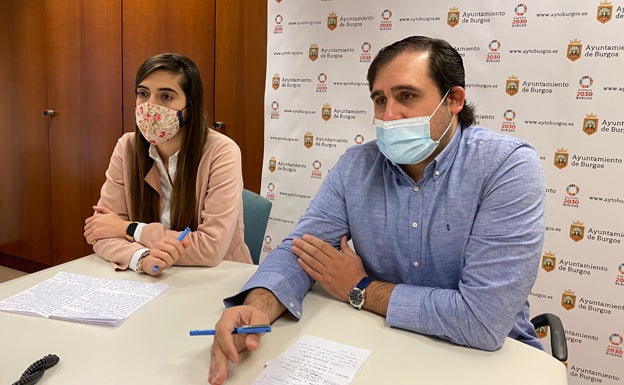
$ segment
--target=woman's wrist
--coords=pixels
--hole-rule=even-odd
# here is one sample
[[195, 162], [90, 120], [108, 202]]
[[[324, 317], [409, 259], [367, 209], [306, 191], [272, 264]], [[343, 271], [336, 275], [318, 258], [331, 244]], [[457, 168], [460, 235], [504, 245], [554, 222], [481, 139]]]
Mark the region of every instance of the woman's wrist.
[[138, 225], [138, 222], [123, 221], [123, 232], [122, 237], [125, 237], [128, 241], [133, 242], [135, 242], [135, 235], [136, 229]]
[[143, 267], [143, 263], [146, 257], [149, 255], [150, 252], [151, 251], [147, 250], [139, 257], [136, 268], [137, 273], [144, 273]]
[[142, 262], [144, 261], [140, 260], [144, 258], [149, 254], [150, 249], [146, 248], [142, 248], [140, 249], [135, 251], [132, 255], [128, 264], [128, 268], [138, 273], [142, 273], [142, 268], [140, 272], [138, 268], [142, 267]]

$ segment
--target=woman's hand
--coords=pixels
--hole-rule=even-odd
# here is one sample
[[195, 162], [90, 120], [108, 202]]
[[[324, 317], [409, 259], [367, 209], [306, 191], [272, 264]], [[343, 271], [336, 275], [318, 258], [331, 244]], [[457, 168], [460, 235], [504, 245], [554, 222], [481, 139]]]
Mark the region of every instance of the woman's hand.
[[131, 222], [123, 220], [123, 219], [106, 207], [93, 206], [94, 214], [85, 220], [84, 237], [89, 244], [93, 244], [98, 240], [108, 238], [125, 238], [125, 232], [127, 227]]
[[[167, 237], [163, 237], [160, 241], [156, 242], [150, 250], [149, 254], [143, 259], [141, 268], [144, 273], [155, 276], [159, 275], [166, 269], [174, 265], [176, 261], [180, 259], [184, 253], [184, 249], [191, 243], [187, 240], [179, 241], [175, 238]], [[157, 265], [158, 269], [154, 269]]]

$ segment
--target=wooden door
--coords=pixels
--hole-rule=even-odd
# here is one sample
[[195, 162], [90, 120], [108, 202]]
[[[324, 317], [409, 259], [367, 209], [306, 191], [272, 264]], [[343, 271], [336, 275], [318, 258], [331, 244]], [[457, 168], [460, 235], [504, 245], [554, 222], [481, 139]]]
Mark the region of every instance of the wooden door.
[[[0, 96], [0, 214], [0, 253], [3, 265], [17, 267], [32, 271], [53, 263], [50, 229], [50, 200], [48, 134], [48, 121], [42, 117], [42, 112], [47, 106], [47, 102], [45, 45], [41, 26], [45, 24], [45, 4], [42, 0], [4, 1], [0, 15], [0, 84], [4, 85]], [[17, 255], [32, 261], [28, 267], [18, 266]]]
[[56, 112], [49, 126], [51, 231], [53, 264], [57, 264], [93, 253], [92, 247], [85, 242], [83, 235], [84, 220], [93, 213], [92, 206], [97, 203], [109, 159], [117, 139], [122, 135], [121, 91], [122, 87], [121, 34], [121, 0], [46, 0], [46, 27], [48, 107]]
[[[97, 201], [110, 155], [116, 140], [122, 134], [121, 95], [121, 0], [11, 0], [4, 5], [0, 21], [3, 37], [1, 67], [5, 91], [0, 98], [3, 119], [0, 124], [1, 136], [7, 141], [1, 152], [0, 191], [0, 251], [3, 257], [2, 263], [29, 271], [71, 260], [93, 252], [82, 237], [84, 219], [92, 214], [92, 207]], [[44, 110], [55, 111], [48, 119], [41, 116]]]
[[217, 0], [216, 29], [215, 82], [215, 120], [224, 122], [226, 134], [236, 141], [242, 152], [244, 185], [248, 189], [259, 193], [262, 171], [264, 136], [264, 96], [266, 64], [267, 34], [267, 2], [258, 0]]

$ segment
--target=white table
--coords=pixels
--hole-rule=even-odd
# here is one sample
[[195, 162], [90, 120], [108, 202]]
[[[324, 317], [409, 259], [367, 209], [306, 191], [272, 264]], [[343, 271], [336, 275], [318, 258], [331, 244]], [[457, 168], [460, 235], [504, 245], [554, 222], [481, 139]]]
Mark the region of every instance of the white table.
[[[64, 271], [111, 279], [122, 279], [166, 283], [170, 287], [165, 293], [139, 310], [117, 328], [82, 324], [0, 312], [0, 384], [12, 384], [31, 363], [49, 353], [57, 354], [62, 361], [54, 367], [47, 370], [39, 384], [45, 385], [124, 384], [207, 384], [212, 337], [189, 337], [189, 329], [212, 328], [222, 312], [222, 299], [236, 292], [254, 271], [256, 266], [226, 262], [215, 268], [179, 267], [171, 268], [158, 278], [137, 274], [131, 271], [115, 272], [108, 263], [93, 255], [0, 284], [0, 300], [8, 297]], [[356, 311], [347, 304], [335, 300], [316, 286], [305, 299], [303, 317], [299, 322], [290, 317], [282, 317], [274, 323], [272, 332], [265, 335], [257, 352], [242, 355], [238, 364], [231, 368], [227, 384], [237, 385], [250, 384], [262, 370], [264, 363], [277, 356], [306, 333], [361, 348], [371, 349], [372, 353], [352, 384], [399, 384], [552, 385], [567, 384], [566, 368], [548, 354], [509, 338], [497, 352], [486, 352], [459, 346], [433, 338], [385, 326], [384, 318], [366, 311]]]

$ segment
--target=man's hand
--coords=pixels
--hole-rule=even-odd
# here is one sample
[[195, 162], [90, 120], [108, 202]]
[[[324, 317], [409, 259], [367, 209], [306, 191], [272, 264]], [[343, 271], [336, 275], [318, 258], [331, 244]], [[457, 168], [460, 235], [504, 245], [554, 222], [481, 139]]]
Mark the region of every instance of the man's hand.
[[313, 279], [318, 283], [330, 294], [336, 298], [344, 302], [348, 302], [348, 293], [361, 279], [367, 275], [360, 258], [353, 251], [348, 245], [346, 236], [342, 236], [340, 246], [342, 250], [339, 251], [329, 244], [311, 235], [306, 234], [301, 238], [295, 238], [293, 241], [292, 251], [299, 257], [298, 263], [303, 270]]
[[226, 309], [217, 323], [215, 327], [216, 332], [211, 350], [211, 358], [209, 376], [207, 381], [211, 384], [221, 384], [227, 379], [228, 371], [228, 362], [236, 363], [239, 357], [238, 353], [246, 349], [254, 352], [259, 347], [260, 339], [264, 334], [255, 334], [235, 335], [231, 334], [233, 329], [240, 326], [259, 324], [269, 324], [270, 322], [268, 315], [254, 306], [246, 305], [242, 305]]
[[88, 244], [93, 244], [98, 240], [108, 238], [125, 238], [125, 230], [130, 222], [124, 220], [111, 210], [105, 207], [93, 206], [94, 214], [85, 220], [84, 236]]

